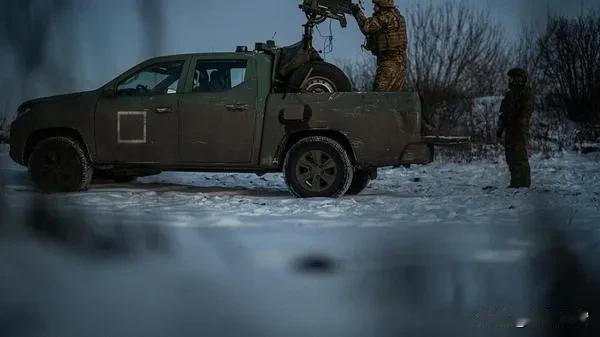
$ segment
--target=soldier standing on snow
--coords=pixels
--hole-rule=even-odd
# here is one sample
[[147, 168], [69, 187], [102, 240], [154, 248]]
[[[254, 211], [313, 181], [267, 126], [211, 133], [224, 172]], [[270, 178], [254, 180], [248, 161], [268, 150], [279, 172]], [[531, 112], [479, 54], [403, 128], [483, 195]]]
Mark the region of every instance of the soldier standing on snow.
[[405, 82], [406, 76], [407, 42], [407, 33], [405, 20], [396, 7], [393, 0], [373, 0], [374, 6], [374, 16], [371, 18], [367, 18], [358, 4], [354, 4], [352, 10], [360, 28], [367, 40], [365, 48], [373, 53], [377, 58], [378, 67], [374, 87], [374, 91], [398, 91], [402, 90]]
[[530, 122], [534, 107], [534, 103], [535, 97], [532, 89], [528, 84], [528, 75], [526, 71], [522, 69], [516, 68], [509, 71], [509, 90], [502, 102], [500, 111], [501, 115], [499, 119], [497, 136], [500, 140], [504, 134], [504, 140], [506, 155], [506, 160], [510, 170], [511, 176], [511, 181], [510, 188], [529, 188], [531, 184], [531, 172], [528, 157], [527, 147], [528, 143]]

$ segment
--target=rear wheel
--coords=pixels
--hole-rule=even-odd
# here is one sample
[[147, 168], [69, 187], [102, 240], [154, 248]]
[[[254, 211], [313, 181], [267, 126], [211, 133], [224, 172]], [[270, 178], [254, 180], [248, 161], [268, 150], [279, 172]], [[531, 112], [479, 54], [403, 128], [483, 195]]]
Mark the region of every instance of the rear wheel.
[[354, 177], [350, 187], [346, 194], [349, 195], [358, 195], [367, 188], [371, 180], [372, 172], [368, 170], [358, 170], [354, 173]]
[[93, 169], [81, 145], [76, 141], [67, 137], [53, 137], [42, 141], [35, 147], [31, 154], [29, 161], [29, 170], [31, 178], [39, 189], [47, 193], [70, 192], [79, 192], [87, 189], [92, 179]]
[[294, 72], [291, 76], [289, 82], [289, 86], [293, 92], [320, 93], [348, 92], [352, 91], [352, 86], [350, 80], [344, 73], [344, 72], [334, 65], [326, 62], [314, 62], [305, 65]]
[[288, 153], [284, 165], [284, 173], [286, 182], [292, 194], [298, 197], [306, 198], [315, 197], [328, 197], [335, 198], [343, 196], [349, 188], [352, 182], [354, 169], [347, 151], [336, 141], [330, 138], [317, 136], [306, 138], [294, 145]]

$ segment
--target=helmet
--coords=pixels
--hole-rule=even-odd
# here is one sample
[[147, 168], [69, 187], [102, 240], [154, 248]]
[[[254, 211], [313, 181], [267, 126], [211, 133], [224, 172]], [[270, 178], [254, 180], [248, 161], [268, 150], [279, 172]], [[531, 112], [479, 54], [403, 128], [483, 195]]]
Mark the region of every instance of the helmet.
[[527, 82], [528, 80], [528, 75], [527, 71], [521, 68], [514, 68], [509, 71], [508, 74], [509, 77], [517, 79], [521, 79], [523, 82]]
[[373, 4], [377, 5], [381, 7], [395, 7], [395, 5], [394, 0], [372, 0]]

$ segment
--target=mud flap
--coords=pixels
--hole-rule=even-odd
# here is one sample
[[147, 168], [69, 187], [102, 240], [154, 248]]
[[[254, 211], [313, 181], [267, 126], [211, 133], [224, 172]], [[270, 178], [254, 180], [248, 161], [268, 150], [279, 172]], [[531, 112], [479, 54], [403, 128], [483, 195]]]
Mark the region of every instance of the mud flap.
[[399, 165], [409, 165], [413, 164], [424, 165], [433, 162], [434, 154], [434, 149], [433, 145], [428, 144], [424, 143], [409, 144], [402, 153]]

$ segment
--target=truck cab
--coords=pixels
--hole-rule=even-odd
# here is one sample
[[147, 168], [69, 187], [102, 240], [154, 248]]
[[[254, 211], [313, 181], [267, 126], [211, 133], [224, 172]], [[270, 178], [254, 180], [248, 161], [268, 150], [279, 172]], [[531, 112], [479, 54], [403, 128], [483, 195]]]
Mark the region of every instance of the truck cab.
[[143, 63], [115, 79], [104, 87], [97, 104], [94, 120], [96, 151], [97, 160], [104, 163], [127, 162], [148, 165], [152, 164], [169, 165], [212, 165], [249, 166], [255, 161], [254, 142], [258, 138], [257, 131], [258, 119], [262, 116], [271, 85], [272, 59], [264, 54], [242, 53], [183, 55], [154, 59]]

